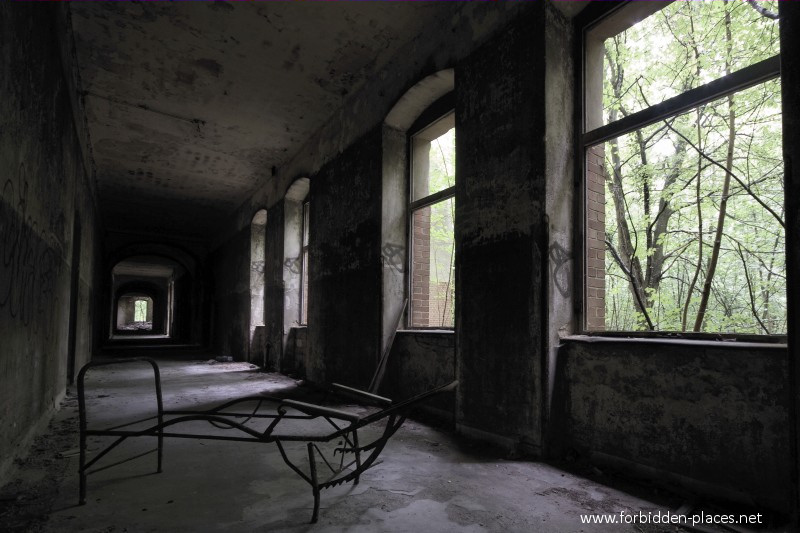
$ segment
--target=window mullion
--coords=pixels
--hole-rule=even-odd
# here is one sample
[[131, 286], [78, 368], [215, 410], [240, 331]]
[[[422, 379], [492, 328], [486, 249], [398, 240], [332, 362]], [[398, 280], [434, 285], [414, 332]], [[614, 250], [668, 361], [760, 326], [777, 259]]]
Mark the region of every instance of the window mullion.
[[750, 87], [779, 76], [780, 72], [780, 57], [777, 55], [744, 68], [718, 79], [637, 112], [611, 123], [588, 132], [583, 135], [583, 146], [590, 146], [607, 141], [670, 117], [677, 115], [701, 105]]
[[453, 186], [415, 201], [411, 203], [409, 207], [412, 211], [435, 204], [439, 202], [455, 195], [455, 186]]

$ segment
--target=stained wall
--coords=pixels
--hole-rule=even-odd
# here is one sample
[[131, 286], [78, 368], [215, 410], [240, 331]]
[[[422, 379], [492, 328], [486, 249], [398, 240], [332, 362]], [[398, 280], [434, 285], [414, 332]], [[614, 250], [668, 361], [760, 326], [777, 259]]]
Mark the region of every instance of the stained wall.
[[4, 2], [0, 9], [0, 145], [0, 338], [0, 477], [63, 398], [68, 379], [90, 358], [95, 344], [93, 316], [98, 278], [98, 231], [89, 166], [84, 158], [83, 127], [77, 111], [70, 59], [70, 47], [59, 10], [43, 5], [12, 5]]

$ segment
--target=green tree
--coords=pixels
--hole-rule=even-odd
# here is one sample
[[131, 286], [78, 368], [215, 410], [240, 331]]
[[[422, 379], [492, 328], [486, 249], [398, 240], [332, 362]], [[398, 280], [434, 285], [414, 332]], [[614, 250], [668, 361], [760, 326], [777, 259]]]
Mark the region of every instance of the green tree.
[[[783, 199], [783, 170], [781, 157], [780, 86], [776, 79], [733, 94], [604, 143], [607, 186], [605, 231], [608, 256], [606, 267], [606, 330], [666, 330], [781, 334], [786, 331]], [[604, 117], [606, 124], [779, 53], [775, 2], [675, 2], [605, 42]]]

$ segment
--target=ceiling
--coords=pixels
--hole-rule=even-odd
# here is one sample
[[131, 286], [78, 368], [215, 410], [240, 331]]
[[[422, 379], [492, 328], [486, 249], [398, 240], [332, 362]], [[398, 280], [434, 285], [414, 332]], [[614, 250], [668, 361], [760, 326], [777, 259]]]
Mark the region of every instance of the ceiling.
[[161, 278], [169, 278], [175, 275], [179, 277], [185, 270], [176, 262], [164, 257], [156, 256], [140, 255], [130, 257], [118, 263], [113, 267], [112, 272], [114, 276], [144, 277]]
[[215, 233], [255, 189], [293, 156], [308, 138], [332, 116], [344, 97], [353, 92], [419, 31], [421, 22], [455, 8], [451, 2], [177, 2], [76, 2], [71, 4], [72, 22], [94, 160], [102, 215], [107, 230], [159, 234], [201, 240]]

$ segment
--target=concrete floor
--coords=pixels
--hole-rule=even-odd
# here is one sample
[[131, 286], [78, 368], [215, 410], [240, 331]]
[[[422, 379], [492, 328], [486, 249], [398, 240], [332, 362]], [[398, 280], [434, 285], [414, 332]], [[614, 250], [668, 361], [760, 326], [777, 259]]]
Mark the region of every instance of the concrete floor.
[[[71, 394], [57, 414], [47, 434], [37, 441], [30, 458], [19, 463], [15, 481], [0, 492], [7, 505], [0, 507], [0, 529], [5, 531], [84, 532], [322, 531], [329, 532], [510, 532], [634, 532], [683, 531], [675, 526], [611, 525], [582, 525], [581, 513], [609, 513], [668, 510], [647, 500], [537, 462], [502, 459], [497, 453], [455, 439], [452, 434], [415, 421], [407, 421], [382, 453], [383, 462], [366, 472], [360, 484], [323, 490], [319, 524], [309, 525], [312, 497], [309, 486], [286, 467], [274, 444], [262, 444], [176, 439], [166, 440], [163, 473], [156, 475], [154, 454], [89, 477], [87, 505], [77, 506], [77, 400]], [[281, 395], [297, 390], [296, 382], [278, 374], [262, 374], [247, 364], [160, 360], [165, 409], [214, 405], [228, 399], [254, 393]], [[127, 420], [145, 413], [153, 398], [145, 368], [103, 367], [88, 382], [88, 394], [99, 421]], [[149, 448], [144, 439], [132, 439], [124, 448], [130, 454]], [[301, 443], [293, 451], [303, 452]]]

